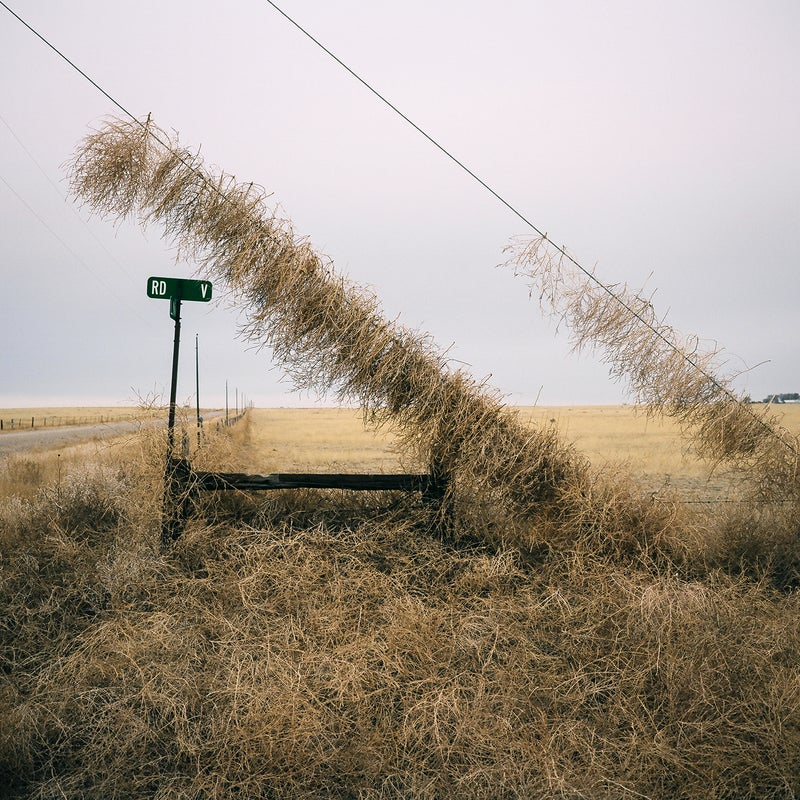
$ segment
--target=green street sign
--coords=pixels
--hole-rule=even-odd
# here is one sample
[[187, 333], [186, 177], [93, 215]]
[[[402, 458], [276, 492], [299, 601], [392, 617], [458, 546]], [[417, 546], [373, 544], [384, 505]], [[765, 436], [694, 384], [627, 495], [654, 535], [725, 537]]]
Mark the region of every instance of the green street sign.
[[147, 282], [147, 294], [148, 298], [208, 302], [212, 297], [212, 283], [208, 281], [162, 277], [148, 277]]

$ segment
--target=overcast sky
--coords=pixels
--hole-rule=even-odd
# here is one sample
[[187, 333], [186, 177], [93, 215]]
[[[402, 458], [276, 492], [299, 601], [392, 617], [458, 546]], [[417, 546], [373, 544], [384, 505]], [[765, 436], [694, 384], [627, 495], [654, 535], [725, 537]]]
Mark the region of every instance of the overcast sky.
[[[577, 2], [414, 0], [279, 0], [278, 5], [498, 192], [606, 282], [645, 286], [673, 327], [723, 345], [733, 371], [749, 370], [736, 385], [755, 396], [800, 390], [798, 307], [800, 287], [800, 5], [794, 0], [710, 0]], [[8, 0], [8, 5], [130, 112], [179, 133], [183, 144], [201, 148], [208, 164], [264, 186], [289, 219], [354, 282], [369, 285], [381, 299], [387, 316], [429, 332], [450, 355], [518, 404], [589, 404], [625, 402], [626, 394], [591, 354], [572, 355], [568, 335], [543, 316], [523, 280], [499, 267], [511, 237], [531, 233], [506, 208], [379, 101], [264, 0], [223, 3], [200, 0], [73, 0], [69, 3]], [[146, 297], [147, 276], [192, 277], [194, 265], [177, 262], [161, 231], [94, 218], [67, 196], [65, 165], [83, 136], [119, 109], [0, 6], [0, 405], [135, 403], [140, 396], [168, 399], [172, 335], [168, 303]], [[236, 334], [241, 312], [217, 302], [184, 304], [179, 400], [194, 403], [195, 334], [199, 336], [201, 403], [223, 405], [226, 382], [258, 406], [306, 404], [316, 398], [295, 394], [265, 352], [253, 352]]]

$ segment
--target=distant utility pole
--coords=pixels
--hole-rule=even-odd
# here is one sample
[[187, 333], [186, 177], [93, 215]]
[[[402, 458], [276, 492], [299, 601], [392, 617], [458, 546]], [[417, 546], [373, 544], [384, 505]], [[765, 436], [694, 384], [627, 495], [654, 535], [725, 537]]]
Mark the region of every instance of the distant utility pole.
[[200, 414], [199, 385], [199, 334], [196, 333], [196, 391], [197, 435], [197, 445], [199, 450], [201, 444], [201, 434], [202, 420]]
[[225, 388], [225, 411], [226, 427], [229, 423], [228, 402], [228, 382], [226, 379]]

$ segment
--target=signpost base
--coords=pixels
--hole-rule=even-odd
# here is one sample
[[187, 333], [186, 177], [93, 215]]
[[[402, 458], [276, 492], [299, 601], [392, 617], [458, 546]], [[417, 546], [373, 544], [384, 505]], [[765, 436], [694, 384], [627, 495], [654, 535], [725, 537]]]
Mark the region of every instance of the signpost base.
[[196, 493], [193, 486], [191, 465], [188, 459], [168, 457], [164, 477], [164, 498], [162, 512], [161, 547], [162, 551], [169, 550], [182, 533]]
[[[170, 299], [170, 316], [174, 321], [174, 332], [166, 462], [164, 477], [164, 491], [162, 513], [161, 550], [167, 550], [181, 535], [192, 499], [191, 480], [191, 467], [188, 460], [188, 439], [184, 458], [175, 458], [175, 424], [178, 364], [180, 347], [181, 305], [182, 300], [208, 302], [212, 296], [212, 286], [210, 282], [175, 278], [149, 277], [147, 284], [147, 297], [158, 299]], [[199, 416], [199, 401], [198, 397], [198, 420]]]

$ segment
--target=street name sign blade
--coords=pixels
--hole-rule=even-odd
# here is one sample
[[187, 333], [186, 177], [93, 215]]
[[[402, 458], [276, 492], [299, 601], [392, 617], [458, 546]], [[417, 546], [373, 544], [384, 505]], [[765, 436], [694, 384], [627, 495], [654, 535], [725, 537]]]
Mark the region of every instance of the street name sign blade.
[[210, 281], [197, 280], [163, 277], [148, 277], [147, 282], [147, 294], [148, 298], [207, 302], [212, 299], [212, 285]]

